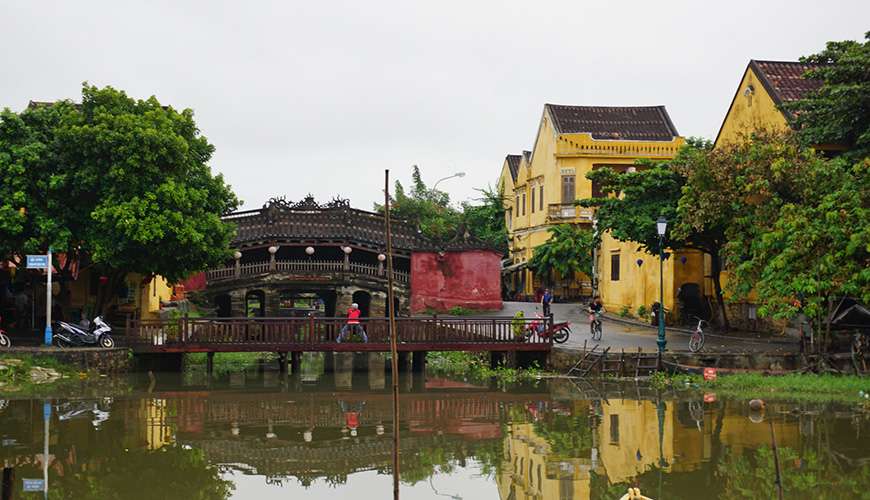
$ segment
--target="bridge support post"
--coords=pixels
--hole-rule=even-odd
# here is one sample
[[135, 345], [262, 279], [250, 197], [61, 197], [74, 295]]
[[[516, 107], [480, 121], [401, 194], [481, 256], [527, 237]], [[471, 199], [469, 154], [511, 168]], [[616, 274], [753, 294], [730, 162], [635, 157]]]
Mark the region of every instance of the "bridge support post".
[[416, 351], [412, 353], [412, 366], [411, 364], [412, 371], [416, 374], [425, 372], [426, 356], [427, 353], [424, 351]]
[[214, 364], [214, 357], [215, 353], [213, 352], [208, 352], [207, 355], [206, 371], [209, 376], [213, 374]]
[[399, 373], [405, 373], [410, 371], [412, 360], [409, 352], [398, 352], [398, 363]]
[[516, 368], [516, 352], [491, 351], [490, 356], [490, 367], [494, 369], [501, 365], [512, 368]]
[[386, 386], [386, 371], [385, 367], [386, 353], [374, 352], [368, 354], [368, 380], [370, 390], [383, 390]]
[[301, 367], [301, 357], [302, 353], [298, 351], [292, 351], [291, 354], [291, 367], [292, 373], [295, 377], [300, 371]]
[[324, 360], [324, 373], [332, 373], [334, 370], [335, 364], [334, 360], [335, 352], [323, 352]]
[[287, 363], [288, 361], [287, 356], [287, 352], [278, 352], [278, 365], [280, 374], [287, 374]]

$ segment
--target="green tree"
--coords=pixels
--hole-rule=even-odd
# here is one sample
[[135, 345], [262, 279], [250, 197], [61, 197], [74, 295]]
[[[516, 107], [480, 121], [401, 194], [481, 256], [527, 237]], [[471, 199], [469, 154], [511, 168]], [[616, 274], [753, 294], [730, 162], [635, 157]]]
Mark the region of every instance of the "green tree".
[[865, 159], [853, 164], [846, 158], [826, 159], [812, 150], [801, 146], [794, 135], [757, 134], [747, 141], [728, 148], [725, 159], [715, 165], [721, 201], [731, 219], [728, 228], [727, 259], [732, 268], [729, 286], [737, 298], [744, 298], [755, 290], [761, 314], [783, 319], [793, 317], [800, 308], [814, 321], [817, 330], [829, 332], [832, 313], [841, 297], [850, 296], [870, 302], [870, 194], [870, 160]]
[[27, 182], [23, 184], [11, 174], [0, 177], [0, 193], [13, 193], [12, 201], [0, 203], [0, 212], [14, 216], [0, 230], [12, 234], [14, 243], [3, 250], [18, 257], [26, 252], [43, 251], [49, 245], [70, 257], [68, 263], [87, 255], [95, 270], [109, 277], [99, 295], [97, 309], [104, 307], [109, 296], [128, 272], [148, 277], [160, 274], [173, 282], [226, 259], [233, 229], [219, 217], [237, 207], [238, 200], [220, 175], [214, 176], [207, 164], [215, 149], [197, 129], [191, 110], [178, 111], [160, 104], [155, 97], [138, 101], [111, 87], [99, 88], [85, 84], [79, 106], [65, 102], [31, 107], [19, 114], [4, 111], [0, 128], [0, 174], [25, 172]]
[[478, 189], [482, 196], [476, 200], [479, 204], [474, 204], [467, 202], [462, 202], [461, 224], [476, 238], [505, 255], [508, 251], [507, 229], [505, 223], [505, 202], [502, 189], [496, 190], [490, 187]]
[[532, 257], [528, 263], [529, 268], [536, 274], [551, 282], [555, 272], [564, 280], [572, 278], [575, 273], [584, 273], [591, 276], [593, 263], [592, 255], [596, 242], [591, 230], [573, 224], [560, 224], [549, 228], [550, 238], [543, 244], [536, 247]]
[[817, 54], [801, 58], [802, 62], [819, 65], [806, 73], [805, 77], [823, 81], [821, 88], [806, 95], [803, 99], [785, 105], [793, 118], [793, 124], [804, 146], [827, 145], [837, 145], [846, 148], [845, 155], [852, 160], [860, 160], [870, 156], [870, 32], [867, 32], [863, 43], [855, 41], [844, 41], [828, 42], [826, 49]]
[[[446, 241], [455, 236], [460, 220], [460, 212], [451, 205], [448, 193], [429, 188], [422, 179], [422, 175], [418, 166], [414, 165], [412, 169], [412, 186], [408, 192], [399, 180], [395, 180], [394, 192], [391, 198], [391, 216], [398, 219], [402, 219], [418, 227], [424, 236], [440, 242]], [[383, 213], [383, 205], [375, 204], [375, 210]]]
[[712, 274], [718, 307], [720, 323], [725, 329], [729, 328], [720, 278], [721, 273], [720, 258], [725, 241], [725, 221], [709, 219], [698, 220], [694, 211], [697, 207], [696, 198], [708, 189], [707, 174], [707, 156], [711, 154], [711, 142], [703, 139], [690, 138], [674, 160], [665, 162], [639, 161], [635, 172], [620, 172], [606, 168], [594, 170], [586, 176], [599, 185], [603, 196], [579, 201], [582, 206], [595, 207], [599, 230], [608, 231], [617, 240], [637, 243], [640, 249], [654, 255], [658, 254], [659, 239], [656, 228], [656, 220], [663, 215], [668, 221], [667, 246], [673, 250], [694, 249], [710, 254], [713, 263]]

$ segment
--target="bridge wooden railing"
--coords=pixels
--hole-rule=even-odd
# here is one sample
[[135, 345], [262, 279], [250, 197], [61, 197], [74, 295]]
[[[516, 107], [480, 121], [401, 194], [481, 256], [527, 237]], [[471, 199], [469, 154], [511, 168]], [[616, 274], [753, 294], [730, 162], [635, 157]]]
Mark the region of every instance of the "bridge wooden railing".
[[[175, 320], [131, 320], [127, 328], [126, 343], [135, 350], [152, 351], [341, 351], [388, 351], [389, 339], [388, 319], [384, 318], [362, 318], [361, 323], [368, 337], [368, 344], [349, 339], [339, 344], [337, 340], [347, 322], [346, 318], [307, 317], [303, 318], [182, 318]], [[536, 334], [527, 339], [523, 335], [534, 318], [432, 317], [396, 317], [396, 325], [400, 350], [511, 350], [548, 350], [553, 342], [550, 337]]]

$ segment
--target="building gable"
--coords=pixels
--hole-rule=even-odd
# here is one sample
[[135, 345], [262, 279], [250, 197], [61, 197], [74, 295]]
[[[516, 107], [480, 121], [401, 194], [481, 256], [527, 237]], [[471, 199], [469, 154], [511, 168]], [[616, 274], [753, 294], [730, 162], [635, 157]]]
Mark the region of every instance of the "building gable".
[[754, 130], [765, 129], [775, 131], [786, 130], [789, 126], [789, 115], [782, 105], [800, 99], [821, 86], [822, 81], [805, 79], [803, 75], [807, 70], [812, 69], [813, 65], [796, 62], [769, 61], [751, 60], [748, 64], [719, 130], [715, 141], [716, 145], [737, 140]]

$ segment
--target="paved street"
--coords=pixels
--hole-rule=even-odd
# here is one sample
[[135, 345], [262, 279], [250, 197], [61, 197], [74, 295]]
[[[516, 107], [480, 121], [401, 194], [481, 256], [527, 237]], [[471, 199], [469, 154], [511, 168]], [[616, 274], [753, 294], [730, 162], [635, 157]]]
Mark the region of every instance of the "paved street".
[[[639, 347], [646, 351], [653, 351], [657, 350], [655, 329], [625, 324], [604, 318], [603, 338], [599, 343], [604, 347], [610, 346], [612, 351], [627, 350], [635, 350]], [[744, 352], [751, 351], [788, 352], [797, 350], [797, 343], [786, 343], [781, 339], [771, 342], [762, 339], [728, 338], [716, 335], [707, 335], [704, 351], [717, 351]], [[572, 328], [572, 335], [564, 347], [582, 348], [584, 341], [589, 341], [589, 346], [594, 345], [589, 335], [589, 325], [584, 304], [552, 304], [552, 311], [556, 322], [570, 321]], [[540, 304], [525, 302], [504, 302], [504, 310], [488, 314], [502, 316], [512, 316], [521, 309], [527, 317], [534, 317], [535, 312], [540, 310]], [[668, 330], [667, 334], [668, 350], [687, 351], [689, 334]]]

